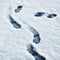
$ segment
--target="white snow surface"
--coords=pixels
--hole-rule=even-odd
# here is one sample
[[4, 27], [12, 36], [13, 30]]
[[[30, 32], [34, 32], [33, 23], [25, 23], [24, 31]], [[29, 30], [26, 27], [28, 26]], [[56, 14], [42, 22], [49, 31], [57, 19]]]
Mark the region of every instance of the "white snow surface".
[[[31, 43], [35, 47], [38, 52], [46, 58], [46, 60], [60, 60], [60, 0], [0, 0], [0, 60], [34, 60], [34, 57], [30, 54], [29, 53], [27, 50], [27, 47], [26, 49], [27, 44]], [[27, 25], [23, 23], [23, 21], [25, 22], [36, 29], [39, 33], [41, 38], [41, 42], [38, 44], [33, 43], [33, 36], [32, 32], [29, 31], [31, 30], [29, 30]], [[20, 29], [16, 29], [10, 24], [8, 16], [10, 13], [12, 17], [22, 25], [22, 28]], [[23, 5], [23, 6], [22, 10], [18, 13], [15, 13], [14, 10], [16, 9], [18, 5]], [[34, 16], [36, 12], [40, 12], [39, 11], [41, 12], [45, 12], [45, 15], [41, 17], [36, 17]], [[50, 13], [56, 13], [57, 15], [57, 17], [51, 18], [49, 18], [51, 19], [47, 18], [47, 15]]]

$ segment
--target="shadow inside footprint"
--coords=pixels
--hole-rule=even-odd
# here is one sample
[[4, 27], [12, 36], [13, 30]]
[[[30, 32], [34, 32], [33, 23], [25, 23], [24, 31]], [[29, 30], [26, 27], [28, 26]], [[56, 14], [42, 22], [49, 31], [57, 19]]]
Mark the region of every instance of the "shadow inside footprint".
[[34, 51], [32, 55], [34, 56], [35, 60], [46, 60], [46, 58], [41, 55], [36, 51]]
[[37, 37], [34, 37], [33, 42], [37, 44], [40, 43], [41, 38], [39, 36], [35, 36]]

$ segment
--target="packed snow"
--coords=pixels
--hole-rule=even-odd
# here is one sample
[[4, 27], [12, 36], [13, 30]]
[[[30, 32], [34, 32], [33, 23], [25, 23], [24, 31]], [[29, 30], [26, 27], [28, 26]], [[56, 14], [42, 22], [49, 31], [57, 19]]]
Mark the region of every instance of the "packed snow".
[[[27, 46], [28, 44], [32, 44], [35, 48], [37, 52], [41, 55], [47, 59], [45, 60], [60, 60], [60, 0], [13, 0], [15, 1], [11, 0], [0, 0], [0, 60], [35, 60], [35, 59], [27, 50]], [[40, 35], [41, 41], [37, 44], [36, 45], [33, 41], [34, 37], [34, 35], [29, 28], [32, 27], [37, 30]], [[11, 15], [15, 21], [17, 21], [20, 25], [21, 23], [21, 28], [18, 29], [14, 28], [14, 27], [10, 22], [9, 15]], [[36, 17], [35, 14], [39, 12], [44, 12], [44, 15], [42, 16]], [[19, 5], [23, 6], [21, 10], [16, 13], [15, 10]], [[48, 18], [47, 16], [51, 15], [49, 14], [56, 14], [55, 18], [53, 15], [53, 18]]]

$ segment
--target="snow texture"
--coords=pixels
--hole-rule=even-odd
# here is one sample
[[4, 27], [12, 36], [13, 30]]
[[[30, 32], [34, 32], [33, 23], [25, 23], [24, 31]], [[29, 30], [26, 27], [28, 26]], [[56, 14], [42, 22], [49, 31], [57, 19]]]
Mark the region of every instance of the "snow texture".
[[[0, 60], [35, 60], [35, 58], [39, 59], [37, 58], [39, 57], [37, 57], [33, 58], [35, 57], [31, 55], [27, 50], [27, 46], [28, 44], [32, 44], [36, 49], [36, 50], [41, 56], [45, 57], [46, 60], [60, 60], [60, 0], [0, 0]], [[33, 42], [34, 36], [34, 32], [31, 32], [30, 27], [34, 28], [39, 34], [39, 35], [41, 39], [40, 43], [36, 44]], [[21, 24], [21, 28], [17, 29], [13, 27], [13, 26], [10, 22], [9, 15], [17, 22], [20, 24]], [[44, 12], [44, 15], [42, 16], [36, 17], [35, 14], [39, 12]], [[16, 10], [18, 6], [23, 6], [22, 9], [19, 10], [17, 14], [15, 11], [15, 8]], [[49, 18], [47, 17], [51, 14], [55, 14], [57, 15], [52, 17], [54, 18]], [[14, 26], [16, 26], [15, 24]]]

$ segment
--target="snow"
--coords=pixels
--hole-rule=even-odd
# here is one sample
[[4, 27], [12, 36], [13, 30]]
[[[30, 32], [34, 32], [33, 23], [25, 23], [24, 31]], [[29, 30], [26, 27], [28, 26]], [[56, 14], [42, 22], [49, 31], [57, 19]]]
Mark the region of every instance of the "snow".
[[[14, 1], [10, 0], [3, 0], [1, 1], [0, 2], [0, 60], [34, 60], [34, 57], [30, 54], [28, 53], [27, 49], [27, 45], [31, 43], [32, 44], [33, 44], [37, 51], [47, 59], [45, 60], [60, 60], [60, 0], [45, 0], [47, 1], [43, 0], [17, 0], [19, 1], [15, 0]], [[36, 29], [39, 33], [41, 38], [41, 42], [38, 44], [33, 43], [33, 34], [29, 29], [29, 28], [27, 27], [31, 26]], [[22, 28], [20, 29], [16, 29], [10, 24], [8, 16], [10, 13], [12, 17], [22, 25]], [[22, 9], [19, 13], [15, 13], [14, 11], [17, 7], [19, 5], [23, 5]], [[41, 11], [39, 12], [45, 12], [45, 15], [41, 17], [37, 17], [33, 16], [38, 12]], [[47, 18], [48, 14], [51, 14], [49, 13], [53, 13], [57, 14], [57, 17], [51, 18], [49, 18], [51, 19]], [[28, 25], [29, 23], [29, 26]]]

